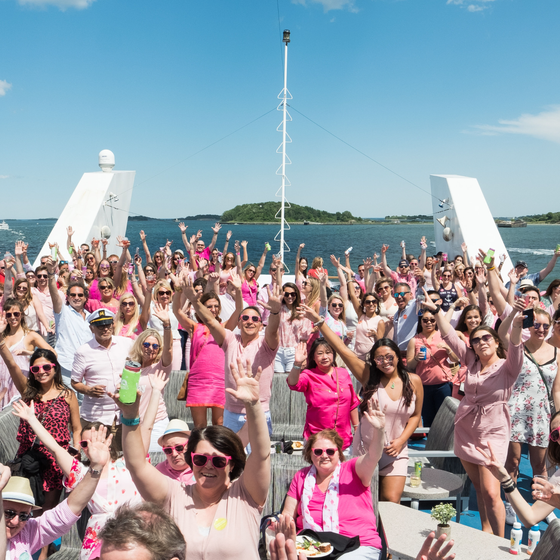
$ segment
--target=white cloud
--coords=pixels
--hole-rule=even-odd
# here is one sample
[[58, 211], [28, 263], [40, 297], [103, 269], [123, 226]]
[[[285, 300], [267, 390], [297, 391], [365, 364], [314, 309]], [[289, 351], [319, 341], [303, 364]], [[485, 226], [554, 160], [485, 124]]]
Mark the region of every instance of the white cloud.
[[473, 127], [477, 133], [484, 135], [515, 134], [525, 135], [558, 143], [560, 143], [560, 106], [552, 106], [537, 115], [528, 114], [524, 114], [514, 120], [499, 120], [499, 125], [477, 125]]
[[8, 83], [7, 81], [1, 80], [0, 81], [0, 96], [4, 96], [7, 92], [9, 90], [12, 88], [12, 84]]
[[0, 175], [0, 180], [4, 179], [8, 179], [10, 177], [7, 175]]
[[468, 12], [475, 12], [482, 11], [488, 8], [488, 6], [472, 5], [467, 6], [467, 8]]
[[313, 4], [319, 4], [323, 6], [324, 12], [327, 12], [331, 10], [338, 10], [347, 9], [352, 12], [358, 12], [358, 10], [355, 6], [354, 0], [292, 0], [292, 2], [296, 4], [300, 4], [306, 6], [308, 3]]
[[467, 9], [471, 13], [475, 12], [479, 12], [485, 10], [489, 8], [489, 3], [496, 0], [475, 0], [476, 3], [466, 4], [465, 0], [447, 0], [446, 5], [455, 5], [463, 7]]
[[18, 0], [19, 4], [26, 6], [37, 7], [42, 7], [55, 6], [64, 11], [69, 8], [84, 9], [89, 7], [95, 0]]

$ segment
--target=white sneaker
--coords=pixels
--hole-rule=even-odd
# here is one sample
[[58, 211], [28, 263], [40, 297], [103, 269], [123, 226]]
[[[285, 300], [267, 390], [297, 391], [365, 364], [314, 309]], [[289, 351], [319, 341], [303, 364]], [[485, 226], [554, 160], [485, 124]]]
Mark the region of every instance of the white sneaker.
[[517, 518], [515, 511], [510, 503], [506, 501], [505, 503], [506, 517], [506, 524], [511, 525], [512, 525], [516, 522]]

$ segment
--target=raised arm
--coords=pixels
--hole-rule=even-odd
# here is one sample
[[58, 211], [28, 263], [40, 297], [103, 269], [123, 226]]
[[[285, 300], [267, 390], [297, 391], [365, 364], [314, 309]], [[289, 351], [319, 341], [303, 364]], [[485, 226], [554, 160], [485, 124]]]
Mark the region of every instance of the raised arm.
[[120, 286], [122, 277], [122, 272], [123, 268], [127, 262], [130, 258], [128, 250], [130, 246], [130, 241], [119, 236], [117, 237], [118, 243], [122, 248], [122, 252], [118, 262], [116, 268], [115, 274], [113, 279], [116, 287]]
[[178, 226], [181, 232], [181, 237], [185, 248], [188, 253], [190, 253], [190, 245], [186, 233], [188, 226], [185, 225], [184, 222], [179, 222]]
[[[283, 292], [280, 284], [276, 283], [272, 291], [268, 285], [269, 295], [268, 302], [261, 302], [261, 305], [270, 311], [267, 325], [265, 329], [265, 336], [266, 342], [271, 349], [274, 350], [278, 348], [279, 343], [278, 330], [280, 322], [280, 312], [282, 304]], [[282, 266], [280, 263], [278, 266]]]
[[381, 268], [387, 278], [391, 278], [391, 270], [388, 266], [387, 262], [386, 253], [389, 247], [389, 246], [384, 244], [381, 249]]
[[369, 366], [362, 360], [357, 357], [355, 353], [348, 348], [344, 343], [326, 324], [323, 318], [318, 315], [313, 309], [302, 303], [298, 309], [305, 313], [306, 318], [313, 322], [314, 326], [318, 327], [324, 338], [329, 344], [339, 355], [359, 382], [360, 382], [364, 388], [369, 380]]
[[368, 410], [364, 412], [361, 422], [362, 429], [366, 429], [371, 433], [370, 442], [365, 454], [360, 456], [357, 460], [355, 465], [356, 473], [364, 486], [369, 486], [377, 465], [382, 455], [385, 438], [385, 410], [381, 411], [376, 395], [373, 395], [368, 402]]
[[23, 248], [23, 241], [16, 241], [15, 246], [15, 263], [17, 275], [18, 278], [24, 278], [25, 274], [22, 262]]
[[519, 280], [519, 276], [516, 274], [515, 267], [509, 271], [508, 276], [510, 280], [506, 300], [509, 305], [513, 306], [515, 300], [515, 296], [517, 284]]
[[[23, 394], [27, 385], [27, 379], [16, 362], [5, 340], [0, 340], [0, 355], [4, 362], [13, 381], [16, 388], [20, 394]], [[0, 315], [0, 335], [5, 331], [7, 324], [4, 311], [2, 311]]]
[[328, 278], [327, 273], [323, 272], [318, 273], [318, 277], [320, 284], [320, 304], [322, 308], [327, 309], [328, 302], [327, 293], [327, 286]]
[[[493, 256], [487, 270], [488, 288], [499, 317], [503, 314], [506, 308], [506, 301], [502, 292], [502, 283], [498, 275], [494, 265], [494, 258]], [[481, 263], [486, 255], [486, 254], [481, 251]]]
[[140, 315], [139, 320], [141, 326], [143, 330], [146, 330], [149, 321], [151, 316], [151, 304], [152, 300], [153, 284], [146, 287], [148, 288], [144, 290], [144, 303], [142, 306], [142, 311]]
[[225, 256], [227, 253], [228, 248], [230, 239], [231, 239], [232, 234], [231, 230], [227, 232], [226, 237], [226, 238], [222, 254]]
[[401, 247], [401, 260], [406, 260], [406, 244], [404, 240], [402, 240], [400, 245]]
[[418, 267], [422, 270], [424, 269], [426, 262], [426, 254], [427, 246], [426, 237], [422, 236], [420, 243], [421, 249], [421, 253], [420, 255]]
[[[51, 452], [60, 468], [65, 476], [69, 476], [73, 462], [73, 458], [68, 451], [58, 444], [53, 436], [46, 429], [37, 418], [35, 413], [33, 400], [29, 406], [22, 400], [13, 403], [13, 414], [23, 420], [27, 422], [35, 434], [47, 449]], [[78, 445], [78, 442], [74, 442], [74, 445]]]
[[348, 293], [347, 280], [343, 269], [340, 264], [340, 260], [335, 257], [334, 255], [330, 255], [331, 262], [336, 268], [338, 279], [339, 279], [340, 287], [339, 293], [344, 303], [348, 302]]
[[145, 253], [146, 259], [147, 264], [153, 262], [152, 259], [148, 246], [146, 239], [146, 235], [144, 231], [142, 229], [140, 232], [140, 238], [142, 242], [143, 249]]
[[62, 312], [62, 307], [64, 303], [61, 296], [56, 284], [55, 273], [55, 264], [50, 256], [49, 256], [46, 262], [46, 265], [48, 277], [48, 285], [49, 291], [53, 305], [53, 311], [58, 314]]
[[560, 255], [560, 250], [556, 250], [553, 255], [551, 259], [545, 268], [540, 271], [539, 275], [540, 281], [544, 280], [544, 278], [550, 274], [554, 268]]
[[248, 256], [247, 247], [248, 243], [246, 240], [242, 240], [241, 243], [241, 245], [243, 249], [243, 257], [241, 265], [241, 269], [243, 268], [248, 261]]
[[297, 254], [296, 252], [295, 267], [295, 282], [297, 283], [298, 279], [303, 275], [299, 269], [299, 262], [302, 250], [305, 246], [305, 243], [301, 243], [298, 247]]
[[213, 233], [213, 236], [210, 244], [208, 248], [209, 248], [210, 252], [212, 251], [216, 244], [218, 236], [218, 234], [222, 226], [218, 221], [212, 229]]
[[119, 394], [108, 393], [119, 408], [123, 419], [122, 426], [122, 442], [125, 461], [134, 483], [143, 499], [162, 505], [167, 497], [169, 486], [169, 478], [158, 470], [146, 460], [146, 456], [140, 423], [139, 412], [139, 405], [141, 396], [139, 392], [135, 402], [131, 404], [123, 404], [119, 399]]
[[244, 472], [244, 484], [251, 497], [261, 507], [266, 501], [270, 484], [270, 440], [265, 415], [259, 397], [259, 382], [263, 370], [259, 367], [253, 378], [246, 375], [252, 371], [252, 364], [248, 361], [244, 364], [241, 360], [237, 360], [237, 367], [232, 363], [230, 369], [236, 383], [236, 389], [229, 388], [225, 390], [234, 397], [244, 403], [246, 410], [249, 442], [251, 446], [251, 452], [247, 460]]
[[[173, 354], [173, 342], [169, 311], [160, 304], [159, 303], [155, 303], [153, 312], [155, 317], [156, 317], [162, 321], [164, 331], [163, 338], [163, 348], [161, 362], [163, 367], [167, 367], [172, 364]], [[177, 294], [175, 297], [179, 297]]]
[[[501, 323], [498, 330], [498, 335], [507, 349], [510, 343], [516, 346], [521, 343], [522, 331], [523, 313], [525, 305], [523, 298], [519, 298], [514, 304], [512, 310], [506, 318]], [[517, 317], [520, 313], [521, 315]]]
[[243, 310], [244, 306], [244, 301], [242, 295], [242, 282], [240, 276], [233, 272], [232, 272], [230, 281], [234, 288], [235, 310], [225, 324], [225, 328], [233, 332], [237, 326], [239, 318]]
[[143, 418], [141, 418], [140, 428], [142, 439], [144, 446], [145, 453], [148, 454], [150, 445], [151, 436], [157, 413], [159, 407], [159, 403], [165, 387], [169, 381], [169, 377], [162, 370], [158, 370], [153, 374], [149, 374], [149, 381], [152, 389], [148, 406]]
[[267, 254], [268, 250], [267, 244], [265, 242], [265, 247], [258, 263], [254, 279], [257, 281], [260, 275], [265, 264]]
[[190, 278], [187, 278], [183, 289], [187, 297], [193, 306], [195, 312], [198, 316], [208, 328], [214, 339], [219, 346], [223, 344], [226, 335], [224, 326], [220, 324], [218, 320], [213, 315], [203, 304], [201, 304], [192, 286], [192, 282]]
[[440, 286], [439, 279], [439, 258], [434, 257], [433, 259], [433, 263], [431, 271], [432, 286], [435, 291], [439, 291]]

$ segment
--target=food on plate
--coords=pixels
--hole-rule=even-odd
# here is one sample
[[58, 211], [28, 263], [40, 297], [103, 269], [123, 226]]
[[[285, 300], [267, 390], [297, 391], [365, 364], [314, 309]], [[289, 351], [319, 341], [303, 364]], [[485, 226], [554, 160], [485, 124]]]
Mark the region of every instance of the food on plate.
[[295, 449], [302, 449], [304, 446], [303, 442], [299, 441], [293, 441], [292, 446]]
[[296, 547], [298, 551], [305, 552], [308, 558], [321, 557], [326, 556], [332, 552], [333, 548], [332, 544], [327, 542], [322, 543], [310, 537], [306, 536], [298, 536], [296, 540]]

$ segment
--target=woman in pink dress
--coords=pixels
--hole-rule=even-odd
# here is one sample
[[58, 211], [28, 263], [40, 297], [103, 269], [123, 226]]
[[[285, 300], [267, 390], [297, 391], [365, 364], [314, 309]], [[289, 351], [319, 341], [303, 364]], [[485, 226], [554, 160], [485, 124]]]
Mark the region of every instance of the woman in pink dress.
[[[423, 388], [420, 378], [416, 374], [408, 373], [404, 366], [398, 346], [389, 338], [382, 338], [374, 344], [366, 361], [359, 359], [329, 327], [323, 319], [307, 306], [302, 305], [301, 309], [305, 311], [305, 316], [317, 325], [323, 337], [342, 359], [348, 368], [364, 388], [364, 399], [360, 408], [367, 407], [367, 403], [374, 394], [382, 411], [386, 405], [386, 443], [380, 463], [380, 500], [399, 503], [406, 482], [408, 457], [407, 450], [407, 442], [420, 422], [423, 397]], [[359, 430], [354, 442], [356, 447], [361, 447]]]
[[[264, 266], [267, 253], [269, 249], [265, 243], [265, 247], [259, 261], [258, 265], [256, 266], [251, 262], [248, 263], [243, 272], [242, 293], [243, 300], [247, 303], [248, 306], [255, 306], [257, 303], [257, 295], [259, 287], [257, 281], [261, 273]], [[242, 270], [242, 265], [240, 253], [236, 247], [236, 263], [238, 270]]]
[[[225, 402], [225, 391], [224, 352], [214, 339], [207, 327], [197, 316], [198, 323], [193, 322], [187, 314], [181, 311], [177, 314], [182, 325], [192, 329], [192, 338], [190, 354], [190, 374], [189, 372], [186, 406], [190, 408], [195, 428], [201, 429], [207, 427], [207, 409], [212, 408], [212, 425], [222, 425]], [[200, 302], [206, 306], [218, 320], [221, 312], [221, 304], [219, 296], [214, 292], [208, 292], [200, 297]], [[239, 314], [242, 310], [242, 298], [236, 297], [236, 309], [224, 326], [232, 332], [236, 327]], [[241, 282], [237, 277], [238, 283], [236, 287], [239, 294]]]
[[485, 466], [486, 462], [476, 448], [486, 448], [490, 442], [498, 459], [505, 463], [510, 439], [510, 415], [507, 403], [511, 395], [513, 386], [521, 370], [523, 359], [523, 347], [521, 337], [523, 316], [518, 313], [523, 310], [524, 300], [517, 301], [512, 312], [501, 324], [506, 333], [513, 323], [507, 356], [497, 333], [491, 327], [479, 326], [470, 333], [470, 347], [461, 340], [438, 306], [433, 303], [426, 293], [426, 301], [424, 305], [436, 318], [437, 324], [444, 340], [467, 368], [464, 389], [465, 395], [458, 408], [455, 419], [455, 431], [454, 452], [460, 459], [475, 488], [483, 531], [503, 537], [505, 526], [505, 508], [500, 495], [500, 484]]
[[89, 298], [85, 306], [89, 313], [101, 308], [105, 308], [110, 310], [115, 313], [117, 313], [119, 308], [119, 301], [115, 296], [115, 284], [110, 277], [98, 279], [97, 289], [102, 296], [98, 299]]

